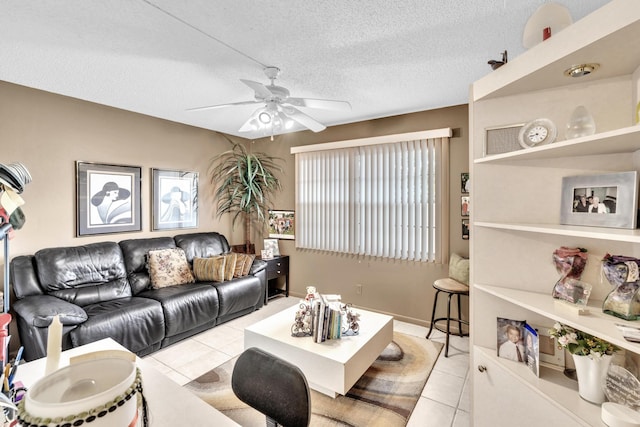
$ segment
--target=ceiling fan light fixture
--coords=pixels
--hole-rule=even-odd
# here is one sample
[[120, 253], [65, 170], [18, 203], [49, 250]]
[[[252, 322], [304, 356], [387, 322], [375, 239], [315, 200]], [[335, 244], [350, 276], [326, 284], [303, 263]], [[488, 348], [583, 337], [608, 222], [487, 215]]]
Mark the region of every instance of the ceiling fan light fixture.
[[265, 125], [270, 123], [272, 120], [272, 118], [270, 114], [266, 111], [263, 111], [258, 114], [258, 120]]

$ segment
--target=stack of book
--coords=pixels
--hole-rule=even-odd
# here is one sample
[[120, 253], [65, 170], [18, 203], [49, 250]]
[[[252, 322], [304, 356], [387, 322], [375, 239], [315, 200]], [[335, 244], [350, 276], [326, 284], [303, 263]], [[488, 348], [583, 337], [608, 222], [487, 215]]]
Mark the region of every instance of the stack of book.
[[312, 336], [315, 342], [323, 342], [332, 339], [340, 339], [342, 334], [342, 318], [343, 314], [341, 308], [341, 299], [340, 295], [326, 295], [315, 293], [309, 301], [310, 306], [312, 310]]

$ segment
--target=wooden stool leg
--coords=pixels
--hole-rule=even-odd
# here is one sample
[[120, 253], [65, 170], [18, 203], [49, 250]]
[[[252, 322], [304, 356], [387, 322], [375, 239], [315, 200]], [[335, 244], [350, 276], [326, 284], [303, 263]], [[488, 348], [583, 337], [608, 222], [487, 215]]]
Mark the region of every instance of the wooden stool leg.
[[427, 340], [429, 338], [432, 331], [434, 327], [434, 322], [437, 304], [438, 296], [441, 291], [437, 290], [435, 295], [432, 313], [431, 319], [430, 326], [428, 333], [426, 336]]

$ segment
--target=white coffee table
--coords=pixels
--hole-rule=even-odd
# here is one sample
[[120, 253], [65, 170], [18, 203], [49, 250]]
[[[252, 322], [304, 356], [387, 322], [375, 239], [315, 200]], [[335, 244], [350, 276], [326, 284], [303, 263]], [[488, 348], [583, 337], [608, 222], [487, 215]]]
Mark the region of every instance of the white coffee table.
[[[143, 359], [137, 358], [136, 365], [141, 369], [144, 393], [149, 409], [149, 425], [154, 427], [195, 426], [211, 425], [220, 426], [239, 426], [239, 425], [211, 406], [158, 371]], [[108, 338], [62, 352], [60, 360], [60, 368], [67, 366], [71, 357], [102, 350], [127, 350], [112, 339]], [[44, 375], [46, 359], [43, 358], [19, 365], [16, 375], [16, 381], [21, 381], [28, 388]]]
[[355, 310], [360, 314], [360, 327], [359, 334], [354, 336], [345, 336], [337, 340], [328, 340], [322, 343], [315, 343], [311, 337], [291, 337], [291, 329], [298, 306], [296, 305], [245, 328], [244, 335], [244, 348], [258, 347], [279, 357], [299, 367], [305, 375], [310, 387], [333, 398], [338, 394], [345, 395], [348, 391], [370, 366], [392, 340], [393, 332], [393, 317], [360, 309]]

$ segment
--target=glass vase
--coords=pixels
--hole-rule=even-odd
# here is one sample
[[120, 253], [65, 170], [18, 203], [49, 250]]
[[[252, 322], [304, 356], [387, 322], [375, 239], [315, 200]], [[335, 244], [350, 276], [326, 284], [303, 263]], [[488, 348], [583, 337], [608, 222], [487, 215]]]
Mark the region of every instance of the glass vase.
[[588, 111], [584, 106], [578, 106], [573, 112], [567, 124], [565, 135], [566, 139], [570, 139], [577, 138], [594, 134], [596, 130], [595, 121]]

